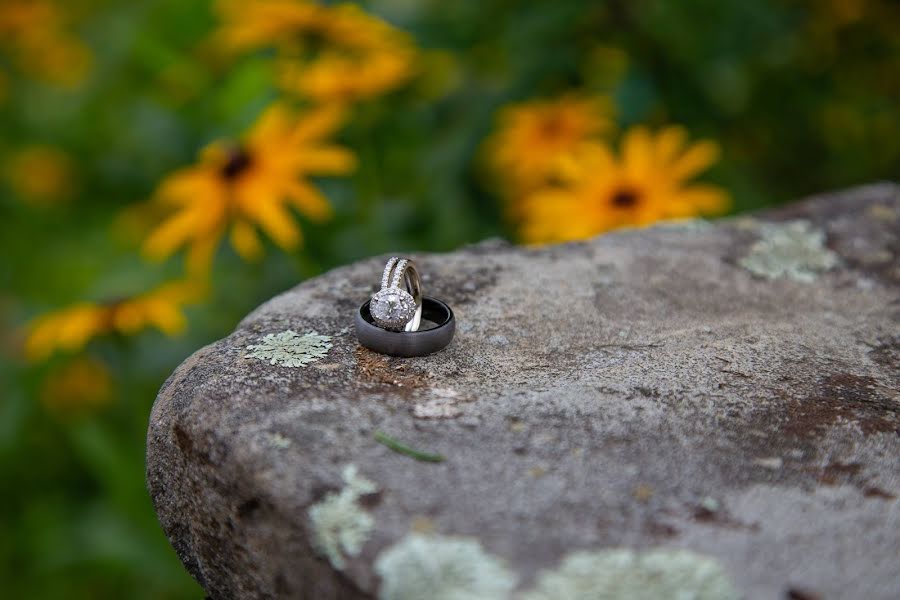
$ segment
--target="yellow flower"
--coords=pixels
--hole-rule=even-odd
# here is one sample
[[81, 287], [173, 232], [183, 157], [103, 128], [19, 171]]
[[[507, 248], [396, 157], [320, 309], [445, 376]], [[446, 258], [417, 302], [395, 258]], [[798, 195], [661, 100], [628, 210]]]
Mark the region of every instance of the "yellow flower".
[[175, 172], [161, 183], [155, 195], [155, 200], [174, 210], [144, 241], [145, 255], [155, 259], [164, 259], [183, 247], [188, 247], [187, 261], [189, 273], [206, 272], [223, 235], [230, 229], [231, 244], [244, 259], [251, 260], [261, 255], [263, 250], [255, 228], [263, 230], [277, 245], [286, 250], [296, 249], [301, 240], [301, 232], [288, 207], [292, 206], [311, 219], [320, 221], [330, 217], [331, 208], [326, 199], [305, 179], [312, 175], [345, 174], [354, 168], [355, 158], [349, 151], [325, 140], [342, 122], [342, 110], [334, 106], [318, 108], [299, 118], [283, 104], [275, 104], [263, 114], [240, 145], [232, 146], [216, 142], [203, 150], [199, 164]]
[[8, 52], [13, 60], [24, 73], [37, 79], [65, 87], [75, 87], [83, 81], [90, 69], [92, 58], [90, 50], [77, 38], [67, 31], [68, 17], [59, 3], [46, 0], [6, 0], [0, 4], [0, 46]]
[[69, 156], [60, 149], [49, 146], [33, 145], [16, 152], [6, 161], [5, 172], [6, 178], [13, 190], [23, 199], [39, 204], [51, 204], [68, 199], [73, 192], [74, 167]]
[[709, 140], [688, 144], [686, 131], [682, 127], [670, 126], [655, 134], [645, 127], [633, 127], [623, 138], [621, 157], [616, 157], [607, 145], [598, 143], [583, 148], [580, 157], [570, 165], [559, 185], [538, 190], [524, 199], [521, 208], [520, 234], [524, 241], [537, 243], [583, 239], [614, 228], [625, 226], [644, 226], [660, 220], [685, 218], [722, 212], [729, 204], [728, 194], [719, 187], [705, 184], [692, 184], [687, 181], [717, 161], [718, 146]]
[[292, 41], [296, 33], [320, 27], [328, 9], [316, 3], [302, 0], [219, 0], [216, 4], [216, 11], [223, 24], [215, 35], [215, 41], [224, 49], [234, 52], [258, 49]]
[[322, 52], [316, 60], [305, 63], [290, 59], [284, 59], [280, 62], [279, 83], [284, 90], [302, 97], [308, 97], [321, 102], [347, 102], [375, 97], [395, 88], [413, 74], [411, 54], [399, 48], [358, 55], [330, 51]]
[[232, 52], [236, 52], [266, 47], [277, 47], [279, 82], [286, 91], [323, 102], [350, 101], [374, 97], [399, 86], [414, 74], [415, 52], [411, 41], [407, 35], [352, 4], [325, 6], [310, 2], [282, 0], [221, 0], [216, 6], [223, 24], [215, 37], [219, 45]]
[[585, 98], [574, 95], [568, 95], [557, 99], [525, 102], [507, 107], [499, 115], [497, 130], [486, 143], [489, 163], [509, 192], [515, 195], [544, 184], [556, 178], [562, 168], [576, 156], [587, 142], [613, 129], [609, 116], [611, 109], [608, 101], [601, 98]]
[[49, 375], [42, 386], [40, 398], [48, 409], [61, 413], [74, 413], [88, 411], [102, 407], [108, 404], [112, 398], [112, 378], [106, 366], [98, 360], [88, 357], [79, 357]]
[[56, 351], [75, 352], [81, 350], [94, 338], [113, 333], [133, 335], [149, 327], [154, 327], [171, 336], [182, 332], [186, 326], [186, 320], [182, 310], [182, 305], [198, 300], [204, 292], [197, 284], [185, 282], [170, 282], [144, 294], [130, 298], [102, 303], [83, 302], [39, 317], [29, 325], [25, 345], [26, 357], [33, 361], [40, 361], [49, 357]]

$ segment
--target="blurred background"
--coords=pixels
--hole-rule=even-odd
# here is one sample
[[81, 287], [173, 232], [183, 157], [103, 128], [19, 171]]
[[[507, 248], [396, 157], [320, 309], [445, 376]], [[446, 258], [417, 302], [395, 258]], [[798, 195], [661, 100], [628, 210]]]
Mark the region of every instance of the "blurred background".
[[584, 238], [621, 226], [643, 226], [661, 219], [717, 216], [774, 205], [813, 193], [894, 177], [900, 170], [900, 4], [887, 0], [632, 0], [626, 1], [378, 0], [352, 5], [293, 0], [0, 0], [0, 483], [0, 591], [7, 598], [200, 598], [203, 592], [185, 573], [158, 526], [144, 484], [144, 441], [150, 406], [163, 380], [192, 351], [230, 332], [242, 316], [265, 299], [325, 270], [376, 253], [409, 250], [443, 251], [492, 236], [529, 244]]

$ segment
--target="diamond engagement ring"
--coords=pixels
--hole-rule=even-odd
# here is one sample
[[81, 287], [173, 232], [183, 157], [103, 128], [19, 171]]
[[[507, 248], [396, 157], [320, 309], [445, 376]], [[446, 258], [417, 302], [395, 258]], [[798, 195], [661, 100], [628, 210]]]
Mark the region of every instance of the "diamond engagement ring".
[[399, 332], [414, 332], [418, 330], [422, 319], [422, 297], [420, 276], [413, 261], [403, 258], [393, 257], [388, 260], [382, 276], [381, 289], [371, 297], [369, 305], [370, 314], [376, 325], [385, 330]]

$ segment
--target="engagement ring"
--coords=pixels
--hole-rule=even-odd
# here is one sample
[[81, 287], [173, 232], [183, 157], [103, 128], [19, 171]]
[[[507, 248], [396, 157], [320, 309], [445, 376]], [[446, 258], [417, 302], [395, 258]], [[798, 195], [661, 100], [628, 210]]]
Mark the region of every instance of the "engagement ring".
[[[417, 268], [411, 260], [392, 257], [387, 263], [383, 272], [380, 290], [371, 297], [370, 304], [371, 317], [378, 326], [389, 331], [415, 332], [419, 329], [422, 317], [422, 301], [421, 282]], [[400, 285], [403, 281], [405, 289]]]

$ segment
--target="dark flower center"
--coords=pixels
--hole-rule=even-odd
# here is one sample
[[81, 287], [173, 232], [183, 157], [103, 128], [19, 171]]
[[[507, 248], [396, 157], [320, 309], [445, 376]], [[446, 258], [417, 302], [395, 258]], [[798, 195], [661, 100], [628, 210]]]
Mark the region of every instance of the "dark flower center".
[[228, 180], [234, 180], [250, 167], [252, 163], [252, 157], [243, 149], [238, 147], [231, 150], [225, 163], [221, 169], [221, 173], [224, 178]]
[[544, 119], [540, 126], [541, 134], [546, 138], [555, 138], [560, 136], [564, 130], [564, 124], [561, 118], [555, 114]]
[[315, 30], [309, 30], [302, 33], [300, 37], [301, 44], [308, 56], [313, 57], [318, 55], [325, 49], [332, 45], [330, 41], [323, 31]]
[[637, 191], [627, 188], [621, 188], [613, 194], [610, 200], [611, 203], [614, 207], [624, 209], [631, 208], [637, 205], [640, 197]]

